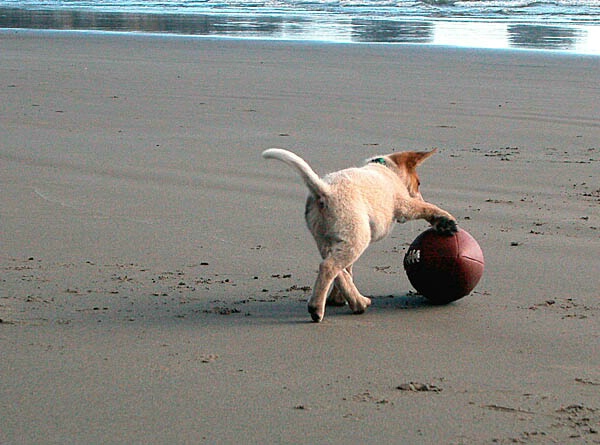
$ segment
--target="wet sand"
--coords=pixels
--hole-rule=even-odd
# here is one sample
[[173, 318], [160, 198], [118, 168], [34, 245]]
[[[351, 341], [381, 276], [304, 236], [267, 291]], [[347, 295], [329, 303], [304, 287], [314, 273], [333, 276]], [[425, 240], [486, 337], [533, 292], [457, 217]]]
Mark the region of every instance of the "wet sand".
[[[0, 33], [0, 114], [1, 248], [0, 309], [0, 395], [4, 409], [0, 421], [0, 443], [515, 443], [600, 443], [599, 268], [599, 110], [600, 58], [513, 51], [487, 51], [409, 46], [341, 45], [58, 33], [8, 32]], [[320, 256], [303, 222], [305, 187], [290, 168], [260, 159], [261, 150], [274, 146], [287, 148], [304, 157], [320, 174], [361, 163], [366, 157], [395, 150], [440, 148], [420, 170], [424, 198], [450, 211], [479, 242], [486, 257], [486, 273], [473, 294], [447, 306], [432, 306], [413, 292], [401, 265], [406, 246], [428, 225], [422, 221], [398, 225], [390, 238], [373, 245], [355, 266], [357, 287], [374, 302], [364, 315], [350, 315], [348, 308], [329, 308], [323, 324], [311, 323], [306, 308]]]

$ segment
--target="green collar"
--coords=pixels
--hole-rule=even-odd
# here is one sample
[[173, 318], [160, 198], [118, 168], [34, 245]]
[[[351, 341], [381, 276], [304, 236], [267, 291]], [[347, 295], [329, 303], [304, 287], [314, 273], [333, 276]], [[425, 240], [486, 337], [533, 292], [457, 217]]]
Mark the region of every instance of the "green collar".
[[386, 162], [384, 158], [380, 157], [369, 160], [369, 163], [373, 163], [380, 164], [385, 166], [386, 164]]

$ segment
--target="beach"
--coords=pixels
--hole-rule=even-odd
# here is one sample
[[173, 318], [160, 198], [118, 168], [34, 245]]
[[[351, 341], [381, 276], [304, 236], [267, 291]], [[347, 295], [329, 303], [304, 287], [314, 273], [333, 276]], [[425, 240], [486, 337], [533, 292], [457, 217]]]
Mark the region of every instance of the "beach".
[[[600, 57], [529, 51], [463, 49], [410, 45], [336, 44], [18, 30], [0, 32], [0, 198], [0, 350], [1, 444], [161, 443], [394, 443], [419, 444], [554, 443], [600, 443], [600, 271], [599, 267]], [[306, 189], [296, 173], [281, 163], [263, 160], [259, 154], [268, 147], [288, 148], [306, 159], [319, 174], [361, 164], [365, 158], [394, 151], [439, 149], [420, 169], [422, 196], [453, 214], [482, 247], [486, 263], [485, 275], [472, 294], [448, 306], [432, 306], [414, 292], [401, 266], [405, 250], [428, 225], [419, 220], [397, 226], [390, 237], [371, 246], [355, 266], [355, 283], [374, 302], [364, 315], [352, 315], [348, 308], [328, 308], [323, 323], [313, 324], [305, 307], [318, 271], [319, 255], [303, 220]]]

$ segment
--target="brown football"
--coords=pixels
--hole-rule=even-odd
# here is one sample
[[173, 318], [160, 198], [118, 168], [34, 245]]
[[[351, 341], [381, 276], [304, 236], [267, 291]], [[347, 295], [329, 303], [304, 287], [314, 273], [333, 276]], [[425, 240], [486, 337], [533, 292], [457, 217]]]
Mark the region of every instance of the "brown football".
[[458, 232], [450, 236], [438, 234], [434, 229], [430, 228], [422, 233], [413, 241], [404, 257], [404, 268], [413, 287], [422, 295], [435, 304], [446, 304], [459, 299], [467, 295], [475, 288], [483, 274], [484, 268], [484, 259], [482, 251], [478, 243], [468, 232], [459, 228]]

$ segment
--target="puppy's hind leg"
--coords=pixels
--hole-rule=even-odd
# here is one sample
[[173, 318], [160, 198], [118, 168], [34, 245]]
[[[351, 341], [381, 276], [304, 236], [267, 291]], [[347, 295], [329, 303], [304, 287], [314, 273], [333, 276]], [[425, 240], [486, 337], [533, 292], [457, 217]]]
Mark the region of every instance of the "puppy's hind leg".
[[346, 268], [339, 273], [335, 280], [336, 286], [338, 286], [342, 294], [346, 299], [353, 313], [358, 314], [362, 314], [371, 304], [371, 299], [363, 296], [360, 293], [354, 284], [352, 275], [349, 271], [350, 268]]
[[325, 313], [325, 306], [328, 293], [336, 277], [344, 267], [344, 266], [337, 264], [335, 257], [330, 255], [323, 260], [319, 266], [319, 271], [317, 279], [314, 286], [313, 293], [308, 303], [308, 311], [310, 314], [313, 321], [318, 322], [322, 321]]
[[[343, 306], [347, 303], [347, 299], [342, 292], [340, 283], [338, 285], [338, 278], [335, 279], [334, 285], [327, 299], [326, 305], [331, 306]], [[352, 277], [352, 265], [351, 265], [345, 269]]]
[[364, 237], [364, 239], [352, 242], [342, 241], [327, 249], [328, 253], [322, 256], [326, 257], [319, 266], [319, 273], [313, 290], [313, 294], [308, 303], [308, 310], [314, 322], [318, 322], [322, 320], [324, 316], [327, 296], [332, 285], [335, 280], [338, 289], [349, 304], [354, 313], [362, 313], [370, 304], [370, 299], [362, 296], [354, 285], [351, 274], [348, 270], [351, 266], [360, 256], [368, 246], [369, 242], [368, 238]]
[[331, 306], [338, 307], [345, 306], [347, 302], [346, 299], [339, 288], [337, 284], [337, 278], [336, 283], [332, 289], [326, 301], [326, 306]]

